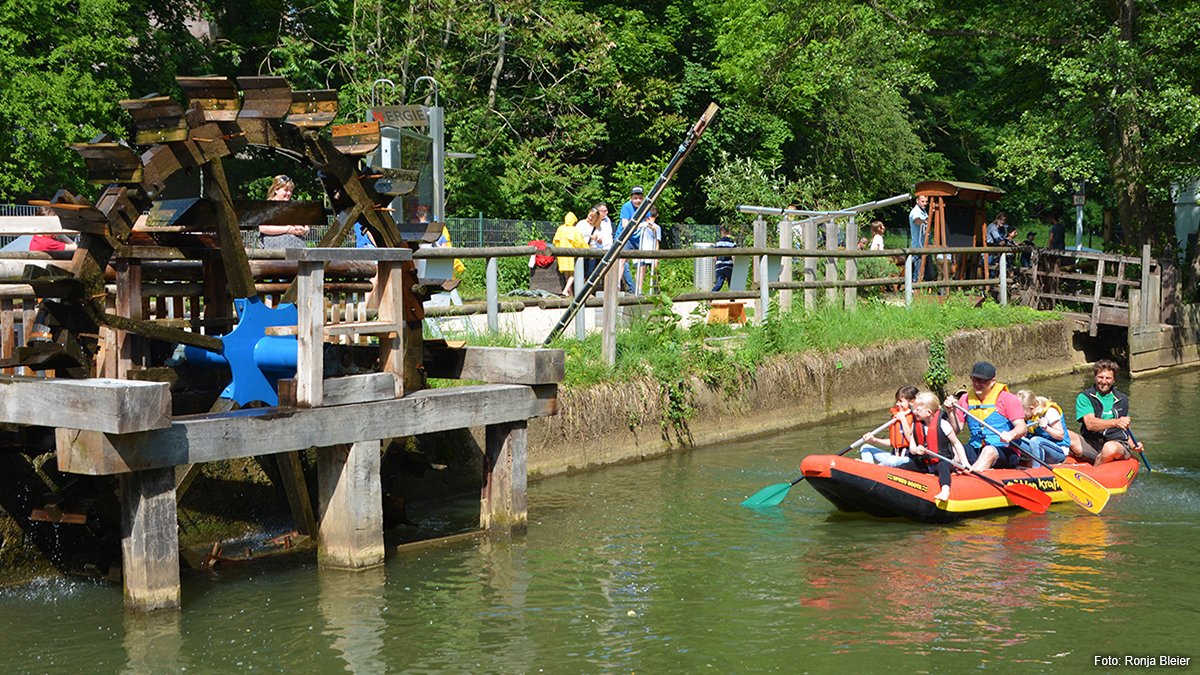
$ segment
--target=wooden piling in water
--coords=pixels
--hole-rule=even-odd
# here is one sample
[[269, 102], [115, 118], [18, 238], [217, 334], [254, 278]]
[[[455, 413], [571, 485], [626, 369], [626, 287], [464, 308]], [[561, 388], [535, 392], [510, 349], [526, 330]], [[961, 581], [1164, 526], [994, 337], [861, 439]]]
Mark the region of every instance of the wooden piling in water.
[[364, 569], [381, 565], [384, 559], [380, 440], [372, 440], [318, 449], [318, 481], [321, 513], [318, 538], [318, 561], [321, 566], [342, 569]]

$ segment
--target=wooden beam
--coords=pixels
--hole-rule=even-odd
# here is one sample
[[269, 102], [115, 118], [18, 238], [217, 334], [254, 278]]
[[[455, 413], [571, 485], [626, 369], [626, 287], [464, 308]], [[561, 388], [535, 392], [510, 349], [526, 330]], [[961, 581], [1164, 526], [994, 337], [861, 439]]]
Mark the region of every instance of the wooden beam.
[[299, 455], [299, 450], [276, 455], [277, 465], [281, 475], [282, 483], [293, 516], [294, 524], [299, 532], [312, 537], [317, 530], [317, 523]]
[[233, 205], [233, 201], [220, 158], [214, 158], [204, 166], [203, 170], [210, 186], [211, 198], [216, 217], [221, 256], [229, 282], [229, 288], [234, 298], [252, 298], [257, 296], [237, 218]]
[[490, 425], [486, 427], [484, 471], [481, 499], [480, 525], [482, 529], [500, 532], [524, 532], [527, 526], [527, 422], [523, 420], [510, 423]]
[[411, 260], [413, 252], [406, 248], [307, 248], [285, 249], [285, 260], [308, 262], [363, 261], [388, 261], [397, 262]]
[[557, 406], [557, 388], [554, 384], [535, 387], [520, 385], [478, 385], [418, 391], [399, 399], [325, 408], [265, 408], [240, 410], [235, 412], [176, 417], [169, 428], [132, 434], [113, 434], [60, 430], [58, 437], [59, 470], [74, 473], [101, 475], [305, 449], [312, 446], [325, 447], [344, 443], [429, 433], [522, 420], [555, 414]]
[[565, 359], [563, 351], [558, 349], [531, 349], [488, 347], [471, 347], [451, 348], [442, 343], [427, 341], [425, 345], [426, 357], [424, 362], [427, 375], [433, 377], [481, 381], [490, 383], [540, 385], [562, 382], [565, 375]]
[[80, 380], [34, 378], [30, 377], [0, 376], [0, 422], [16, 424], [83, 429], [118, 434], [166, 428], [171, 424], [171, 398], [168, 384], [100, 378]]
[[300, 261], [297, 275], [297, 326], [298, 344], [296, 382], [296, 402], [299, 407], [315, 407], [321, 404], [323, 397], [322, 389], [324, 366], [323, 358], [324, 340], [324, 267], [323, 262]]
[[175, 477], [173, 469], [156, 469], [125, 474], [118, 477], [121, 513], [122, 558], [125, 604], [128, 609], [146, 612], [180, 607], [180, 596], [177, 516], [175, 494]]
[[[390, 373], [366, 373], [325, 379], [323, 383], [323, 395], [321, 406], [333, 406], [396, 399], [396, 377]], [[278, 385], [281, 406], [295, 404], [295, 379], [280, 379]]]
[[381, 472], [381, 444], [378, 439], [318, 449], [318, 478], [321, 514], [318, 538], [318, 561], [321, 566], [343, 569], [364, 569], [380, 565], [384, 560]]

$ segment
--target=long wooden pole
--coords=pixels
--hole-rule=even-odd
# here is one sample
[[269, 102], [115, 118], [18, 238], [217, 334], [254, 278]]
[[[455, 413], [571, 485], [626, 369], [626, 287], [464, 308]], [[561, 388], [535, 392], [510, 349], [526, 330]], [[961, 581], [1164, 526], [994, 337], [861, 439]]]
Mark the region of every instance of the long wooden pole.
[[617, 261], [621, 251], [632, 236], [636, 228], [678, 170], [716, 114], [718, 106], [711, 102], [705, 112], [690, 129], [683, 142], [637, 210], [633, 215], [629, 224], [615, 240], [593, 271], [583, 289], [576, 289], [575, 298], [546, 338], [544, 344], [548, 345], [562, 332], [582, 307], [584, 302], [611, 268]]

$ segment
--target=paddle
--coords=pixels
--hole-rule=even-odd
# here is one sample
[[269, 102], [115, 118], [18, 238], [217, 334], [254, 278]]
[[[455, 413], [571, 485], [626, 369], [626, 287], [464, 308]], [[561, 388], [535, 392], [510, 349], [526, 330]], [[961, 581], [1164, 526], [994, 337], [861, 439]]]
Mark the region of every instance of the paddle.
[[[1002, 490], [1013, 503], [1026, 509], [1039, 514], [1046, 512], [1053, 501], [1050, 496], [1029, 485], [1021, 483], [1003, 483], [984, 475], [968, 471], [968, 474], [976, 477]], [[966, 465], [962, 464], [952, 457], [947, 457], [939, 453], [935, 455], [942, 461], [947, 461], [952, 465], [960, 469], [967, 469]]]
[[[781, 503], [788, 493], [791, 487], [804, 480], [803, 475], [790, 482], [775, 484], [762, 489], [743, 501], [741, 505], [747, 507], [754, 508], [775, 506]], [[865, 442], [860, 438], [836, 454], [841, 456], [858, 447]], [[872, 436], [879, 433], [895, 423], [896, 417], [870, 432]]]
[[[1141, 459], [1145, 465], [1148, 472], [1152, 472], [1152, 468], [1144, 453], [1144, 446], [1142, 451], [1136, 453]], [[1131, 429], [1126, 429], [1126, 432], [1130, 440], [1134, 446], [1138, 445], [1138, 442], [1133, 434]]]
[[[1061, 488], [1078, 504], [1090, 512], [1099, 514], [1107, 503], [1112, 494], [1104, 486], [1090, 476], [1064, 466], [1055, 467], [1034, 456], [1027, 448], [1023, 446], [1024, 442], [1020, 439], [1014, 439], [1014, 447], [1034, 461], [1052, 471], [1056, 477]], [[983, 426], [998, 435], [1002, 433], [985, 421], [978, 420]], [[965, 414], [970, 415], [969, 411], [956, 402], [953, 406]]]

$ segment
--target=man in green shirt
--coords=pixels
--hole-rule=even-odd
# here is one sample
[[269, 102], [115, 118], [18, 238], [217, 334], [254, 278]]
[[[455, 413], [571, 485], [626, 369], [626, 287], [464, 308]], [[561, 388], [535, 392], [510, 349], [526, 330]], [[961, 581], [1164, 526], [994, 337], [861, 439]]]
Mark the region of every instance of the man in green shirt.
[[1131, 422], [1129, 415], [1129, 398], [1114, 388], [1115, 377], [1120, 367], [1112, 360], [1101, 359], [1094, 366], [1094, 386], [1079, 394], [1075, 404], [1076, 419], [1080, 421], [1081, 457], [1097, 465], [1107, 462], [1132, 457], [1131, 451], [1142, 452], [1142, 446], [1132, 442], [1127, 431]]

